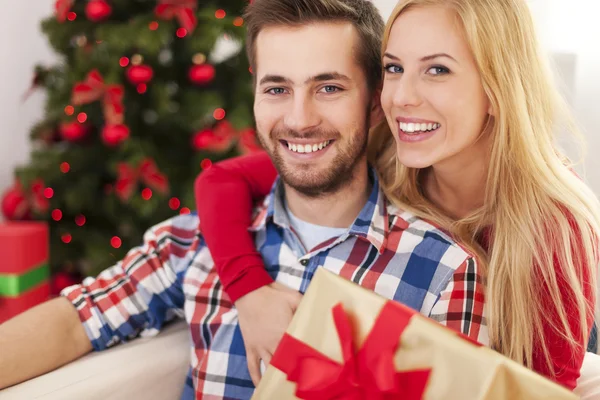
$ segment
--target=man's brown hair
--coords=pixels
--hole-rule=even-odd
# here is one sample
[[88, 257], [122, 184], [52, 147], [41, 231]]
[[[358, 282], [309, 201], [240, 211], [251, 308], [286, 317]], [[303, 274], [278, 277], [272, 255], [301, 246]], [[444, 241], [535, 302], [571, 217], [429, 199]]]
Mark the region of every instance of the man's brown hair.
[[374, 90], [380, 82], [382, 74], [381, 59], [381, 44], [384, 28], [384, 22], [376, 7], [369, 0], [255, 0], [246, 9], [244, 18], [247, 31], [246, 42], [246, 49], [251, 68], [256, 72], [256, 38], [262, 29], [272, 26], [299, 26], [317, 22], [348, 22], [352, 24], [358, 33], [359, 41], [357, 50], [357, 60], [363, 68], [370, 89]]

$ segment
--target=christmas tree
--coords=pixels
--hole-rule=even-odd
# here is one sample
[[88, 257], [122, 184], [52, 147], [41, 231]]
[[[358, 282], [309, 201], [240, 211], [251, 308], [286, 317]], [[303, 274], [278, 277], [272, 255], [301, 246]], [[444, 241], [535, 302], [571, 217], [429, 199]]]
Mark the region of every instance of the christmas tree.
[[219, 160], [258, 149], [253, 131], [251, 72], [243, 48], [244, 22], [241, 16], [247, 0], [196, 1], [192, 0], [57, 0], [56, 14], [42, 21], [42, 29], [62, 61], [59, 65], [35, 67], [32, 90], [47, 90], [45, 118], [32, 128], [31, 137], [34, 147], [29, 165], [21, 166], [15, 171], [15, 186], [3, 195], [2, 208], [8, 220], [30, 219], [47, 221], [51, 231], [50, 264], [55, 273], [95, 274], [121, 259], [130, 248], [139, 244], [146, 229], [156, 223], [194, 208], [193, 182], [199, 172]]

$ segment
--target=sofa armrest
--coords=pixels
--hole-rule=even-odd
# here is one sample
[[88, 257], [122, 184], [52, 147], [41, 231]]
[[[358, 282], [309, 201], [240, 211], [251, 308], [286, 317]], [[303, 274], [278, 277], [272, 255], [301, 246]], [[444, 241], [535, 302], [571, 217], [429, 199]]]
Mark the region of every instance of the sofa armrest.
[[108, 399], [121, 400], [144, 399], [169, 400], [179, 398], [183, 390], [187, 371], [190, 363], [190, 342], [187, 325], [184, 321], [177, 321], [167, 327], [155, 337], [147, 338], [140, 338], [105, 351], [91, 353], [80, 359], [59, 369], [15, 386], [6, 389], [0, 392], [0, 400], [17, 400], [28, 399], [51, 400], [77, 399], [102, 400]]

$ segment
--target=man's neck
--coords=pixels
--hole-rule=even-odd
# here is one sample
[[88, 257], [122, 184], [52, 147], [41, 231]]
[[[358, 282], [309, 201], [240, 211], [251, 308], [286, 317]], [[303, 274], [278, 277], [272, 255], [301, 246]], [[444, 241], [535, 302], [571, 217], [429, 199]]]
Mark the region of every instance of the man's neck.
[[353, 223], [368, 200], [371, 191], [372, 185], [368, 176], [368, 168], [366, 163], [361, 166], [357, 167], [350, 182], [342, 187], [336, 193], [329, 193], [315, 198], [304, 195], [285, 184], [285, 195], [288, 208], [296, 217], [306, 222], [322, 226], [341, 228], [347, 228]]

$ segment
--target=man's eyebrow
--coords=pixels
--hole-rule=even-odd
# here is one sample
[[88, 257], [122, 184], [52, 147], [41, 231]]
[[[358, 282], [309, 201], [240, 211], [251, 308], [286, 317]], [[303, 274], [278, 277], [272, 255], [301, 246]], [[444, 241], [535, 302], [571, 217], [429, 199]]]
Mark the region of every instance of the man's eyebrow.
[[[429, 55], [424, 57], [419, 60], [422, 62], [424, 62], [443, 57], [448, 58], [456, 62], [458, 62], [453, 57], [445, 53], [434, 53], [436, 54]], [[384, 52], [384, 57], [387, 57], [394, 60], [400, 61], [401, 60], [397, 57], [391, 54], [386, 52], [385, 54]]]
[[322, 81], [335, 80], [347, 81], [348, 82], [352, 80], [347, 76], [343, 74], [336, 72], [326, 72], [311, 77], [307, 79], [305, 83], [318, 82]]
[[266, 75], [260, 80], [259, 85], [262, 85], [266, 83], [278, 83], [291, 84], [292, 82], [291, 80], [280, 75]]

